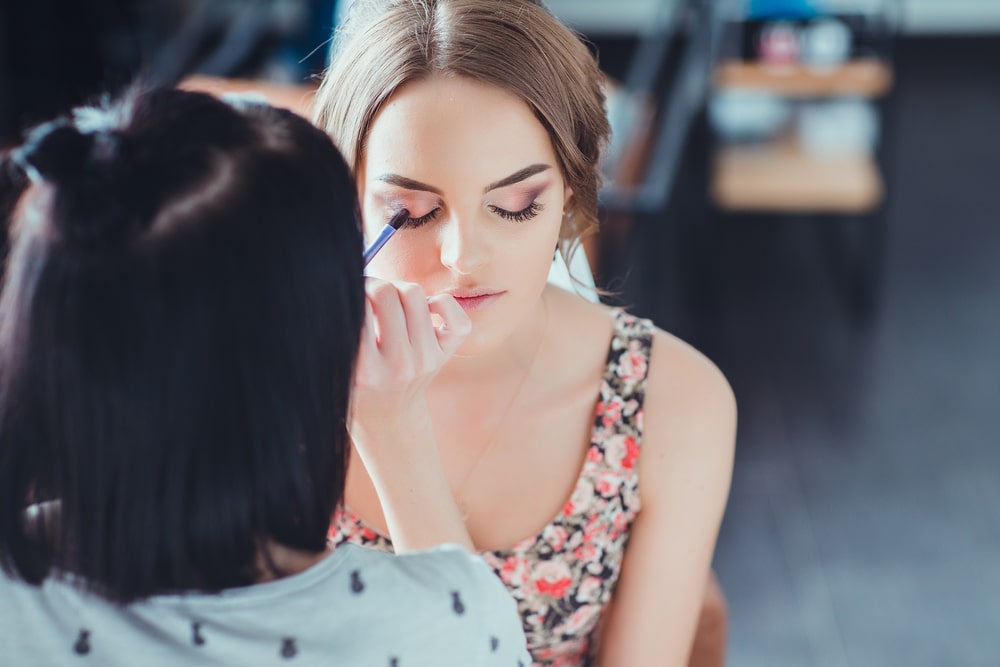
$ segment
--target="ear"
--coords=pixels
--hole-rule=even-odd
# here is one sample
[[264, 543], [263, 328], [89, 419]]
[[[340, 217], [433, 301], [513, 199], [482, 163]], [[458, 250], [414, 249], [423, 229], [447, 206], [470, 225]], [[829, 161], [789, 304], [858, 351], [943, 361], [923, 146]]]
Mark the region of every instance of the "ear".
[[568, 204], [573, 195], [573, 191], [570, 186], [566, 185], [564, 192], [564, 209]]

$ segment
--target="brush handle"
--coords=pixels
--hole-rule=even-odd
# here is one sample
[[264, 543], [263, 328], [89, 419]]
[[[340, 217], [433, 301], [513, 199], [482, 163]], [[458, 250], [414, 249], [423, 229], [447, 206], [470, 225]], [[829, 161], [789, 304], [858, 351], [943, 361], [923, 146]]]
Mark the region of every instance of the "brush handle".
[[364, 252], [364, 266], [367, 266], [377, 253], [384, 246], [397, 230], [405, 224], [409, 217], [409, 211], [405, 208], [401, 208], [393, 215], [375, 240]]
[[391, 224], [386, 224], [381, 231], [375, 240], [364, 252], [364, 265], [367, 266], [379, 251], [397, 231]]

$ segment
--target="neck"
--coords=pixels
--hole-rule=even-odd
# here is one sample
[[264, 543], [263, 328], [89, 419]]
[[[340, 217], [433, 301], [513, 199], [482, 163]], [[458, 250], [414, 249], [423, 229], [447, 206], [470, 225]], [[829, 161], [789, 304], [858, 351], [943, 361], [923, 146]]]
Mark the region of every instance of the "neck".
[[299, 573], [314, 565], [331, 553], [330, 546], [318, 553], [309, 552], [290, 548], [269, 540], [265, 548], [268, 554], [259, 553], [257, 559], [257, 571], [260, 573], [257, 578], [257, 584], [283, 577], [291, 576]]

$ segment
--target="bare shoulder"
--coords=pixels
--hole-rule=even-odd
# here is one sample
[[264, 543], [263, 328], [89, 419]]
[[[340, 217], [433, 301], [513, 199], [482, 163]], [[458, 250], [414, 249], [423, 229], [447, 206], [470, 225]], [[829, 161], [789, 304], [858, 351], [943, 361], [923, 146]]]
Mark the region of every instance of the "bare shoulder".
[[652, 492], [664, 481], [678, 482], [680, 476], [687, 481], [728, 490], [734, 452], [737, 411], [735, 398], [728, 382], [716, 365], [689, 344], [666, 332], [656, 328], [653, 338], [644, 406], [644, 432], [639, 476], [653, 479], [654, 484], [644, 486]]
[[729, 383], [715, 364], [693, 346], [658, 328], [654, 330], [647, 386], [646, 406], [647, 416], [656, 419], [655, 415], [669, 414], [676, 418], [686, 415], [685, 421], [702, 422], [717, 422], [721, 420], [735, 423], [736, 409], [735, 399]]

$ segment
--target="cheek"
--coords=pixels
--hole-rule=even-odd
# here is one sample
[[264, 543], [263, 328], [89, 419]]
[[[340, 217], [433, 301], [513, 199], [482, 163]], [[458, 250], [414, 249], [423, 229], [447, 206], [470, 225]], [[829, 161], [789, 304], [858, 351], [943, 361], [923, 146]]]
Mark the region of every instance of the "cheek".
[[368, 267], [370, 275], [384, 279], [420, 283], [425, 276], [432, 270], [432, 249], [425, 248], [424, 244], [415, 239], [417, 235], [412, 233], [397, 233], [376, 257]]
[[535, 220], [523, 223], [527, 227], [520, 235], [510, 254], [523, 272], [525, 280], [536, 282], [540, 280], [544, 282], [548, 275], [559, 238], [562, 216], [560, 211], [554, 214], [547, 212]]

